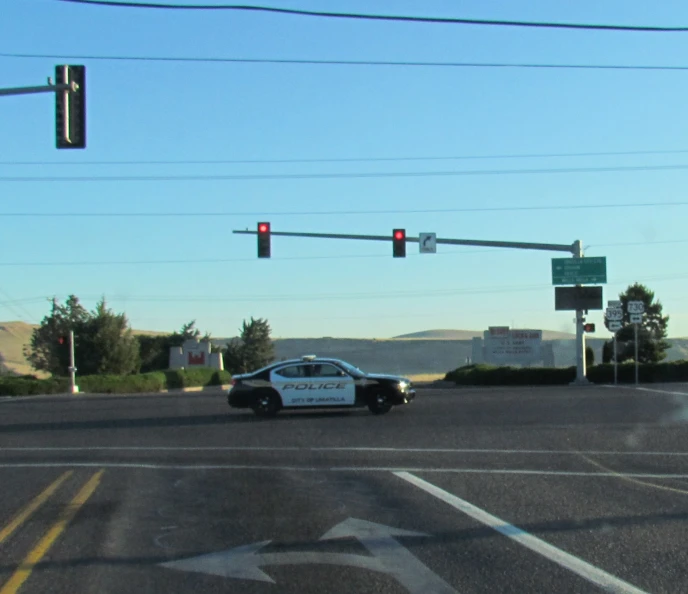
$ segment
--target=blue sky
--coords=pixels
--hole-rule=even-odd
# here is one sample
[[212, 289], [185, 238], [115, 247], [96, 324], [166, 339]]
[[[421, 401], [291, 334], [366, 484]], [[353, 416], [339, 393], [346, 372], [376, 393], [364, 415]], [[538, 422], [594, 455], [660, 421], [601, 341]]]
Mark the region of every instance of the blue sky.
[[[564, 243], [581, 239], [589, 256], [607, 256], [609, 284], [605, 286], [605, 301], [636, 280], [648, 284], [665, 304], [672, 336], [688, 336], [687, 206], [562, 209], [566, 206], [685, 202], [688, 169], [673, 170], [483, 175], [260, 180], [0, 182], [1, 253], [0, 318], [38, 322], [48, 310], [47, 297], [77, 294], [89, 308], [104, 294], [114, 309], [126, 311], [134, 328], [171, 331], [190, 319], [216, 336], [234, 335], [245, 317], [267, 317], [277, 337], [316, 336], [385, 337], [431, 328], [485, 329], [491, 324], [573, 331], [572, 313], [554, 312], [549, 261], [560, 254], [440, 246], [437, 255], [420, 255], [411, 243], [406, 260], [391, 258], [391, 244], [273, 237], [271, 260], [257, 260], [255, 238], [232, 234], [233, 229], [255, 228], [257, 220], [270, 220], [273, 230], [385, 234], [400, 226], [410, 235], [432, 230], [442, 237]], [[198, 175], [248, 175], [506, 170], [688, 165], [688, 121], [685, 104], [688, 72], [239, 64], [204, 64], [0, 57], [0, 87], [40, 85], [59, 62], [84, 63], [88, 79], [88, 149], [62, 152], [54, 148], [54, 99], [48, 95], [0, 97], [0, 178]], [[0, 53], [94, 56], [134, 56], [685, 65], [688, 33], [622, 33], [348, 21], [246, 13], [145, 11], [71, 5], [49, 0], [2, 1]], [[273, 1], [271, 6], [470, 18], [670, 25], [688, 25], [688, 5], [682, 2], [582, 1], [577, 3], [377, 0]], [[149, 161], [254, 160], [488, 156], [628, 151], [682, 151], [686, 153], [562, 157], [296, 163], [153, 164]], [[396, 214], [312, 215], [295, 212], [390, 210]], [[230, 213], [223, 216], [173, 216], [169, 213]], [[45, 216], [54, 214], [101, 213], [107, 217]], [[556, 207], [551, 210], [513, 211], [522, 206]], [[154, 213], [147, 217], [110, 216], [125, 213]], [[588, 316], [601, 327], [601, 311]]]

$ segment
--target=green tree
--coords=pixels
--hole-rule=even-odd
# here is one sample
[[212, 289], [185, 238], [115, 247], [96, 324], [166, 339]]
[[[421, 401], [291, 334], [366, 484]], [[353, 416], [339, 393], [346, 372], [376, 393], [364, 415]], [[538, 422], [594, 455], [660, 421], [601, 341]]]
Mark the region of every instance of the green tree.
[[255, 370], [268, 364], [274, 360], [274, 346], [270, 337], [271, 329], [267, 320], [251, 318], [250, 323], [244, 320], [241, 330], [240, 337], [229, 341], [223, 355], [225, 368], [232, 373], [244, 373]]
[[[616, 333], [617, 341], [617, 354], [618, 362], [633, 360], [635, 348], [634, 325], [630, 323], [630, 317], [627, 306], [629, 301], [643, 301], [645, 310], [642, 323], [638, 328], [638, 358], [641, 363], [652, 363], [662, 361], [666, 356], [666, 351], [672, 346], [666, 340], [668, 329], [669, 316], [663, 316], [663, 307], [660, 301], [655, 299], [655, 293], [644, 285], [636, 282], [619, 295], [624, 313], [622, 328]], [[613, 361], [613, 346], [612, 341], [606, 341], [603, 352], [603, 360]], [[605, 326], [609, 328], [609, 322], [605, 317]]]
[[88, 311], [80, 304], [76, 296], [70, 295], [64, 304], [58, 303], [57, 299], [53, 298], [50, 313], [44, 317], [38, 328], [34, 329], [29, 345], [25, 345], [24, 352], [25, 356], [33, 368], [39, 371], [44, 371], [56, 376], [68, 376], [69, 358], [69, 348], [67, 342], [60, 344], [59, 338], [68, 336], [71, 329], [78, 335], [90, 316]]
[[127, 317], [124, 313], [116, 313], [108, 308], [104, 297], [97, 305], [87, 321], [83, 324], [75, 339], [76, 349], [76, 362], [79, 373], [83, 375], [100, 374], [112, 374], [123, 375], [137, 373], [140, 367], [140, 351], [139, 344], [130, 327]]

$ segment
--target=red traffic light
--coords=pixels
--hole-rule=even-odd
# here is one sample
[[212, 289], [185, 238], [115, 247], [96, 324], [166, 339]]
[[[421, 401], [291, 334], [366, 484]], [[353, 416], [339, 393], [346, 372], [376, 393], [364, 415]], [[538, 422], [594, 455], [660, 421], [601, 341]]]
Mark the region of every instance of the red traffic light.
[[406, 236], [405, 229], [398, 229], [393, 229], [392, 237], [393, 243], [393, 257], [398, 258], [402, 258], [406, 256]]
[[584, 331], [588, 333], [594, 333], [595, 331], [595, 324], [591, 323], [588, 323], [584, 324]]
[[64, 336], [60, 336], [59, 338], [58, 336], [58, 343], [61, 345], [65, 344], [66, 341]]
[[258, 258], [270, 258], [271, 254], [271, 241], [270, 222], [260, 222], [256, 225], [258, 230], [257, 237]]

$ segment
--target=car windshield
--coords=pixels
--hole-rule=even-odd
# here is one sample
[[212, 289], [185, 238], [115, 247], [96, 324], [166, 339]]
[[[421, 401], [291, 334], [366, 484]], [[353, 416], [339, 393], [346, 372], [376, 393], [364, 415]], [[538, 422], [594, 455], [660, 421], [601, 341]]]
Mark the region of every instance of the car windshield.
[[340, 365], [345, 368], [345, 370], [349, 372], [354, 375], [366, 375], [366, 372], [365, 372], [359, 368], [347, 362], [343, 361], [339, 361]]

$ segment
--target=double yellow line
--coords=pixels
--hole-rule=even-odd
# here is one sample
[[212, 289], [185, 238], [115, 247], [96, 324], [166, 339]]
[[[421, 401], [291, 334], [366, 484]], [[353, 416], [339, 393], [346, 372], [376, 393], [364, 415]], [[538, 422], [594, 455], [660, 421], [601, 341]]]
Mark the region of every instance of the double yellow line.
[[[26, 556], [7, 582], [0, 589], [0, 594], [16, 594], [37, 565], [64, 531], [80, 509], [95, 491], [105, 470], [99, 470], [81, 488], [68, 505], [64, 507], [55, 523], [43, 535], [35, 546]], [[67, 471], [55, 480], [13, 517], [11, 521], [0, 531], [0, 545], [5, 541], [50, 498], [59, 488], [66, 481], [71, 477], [74, 471]]]

